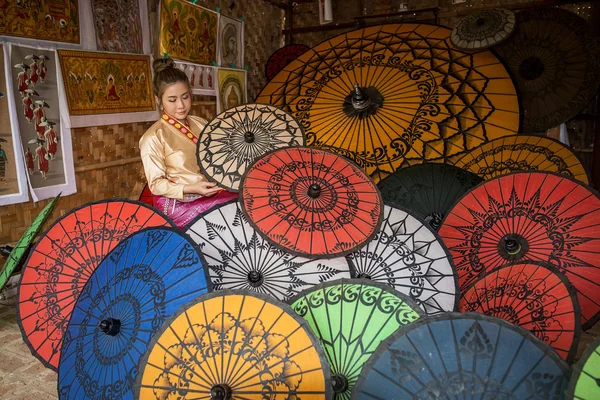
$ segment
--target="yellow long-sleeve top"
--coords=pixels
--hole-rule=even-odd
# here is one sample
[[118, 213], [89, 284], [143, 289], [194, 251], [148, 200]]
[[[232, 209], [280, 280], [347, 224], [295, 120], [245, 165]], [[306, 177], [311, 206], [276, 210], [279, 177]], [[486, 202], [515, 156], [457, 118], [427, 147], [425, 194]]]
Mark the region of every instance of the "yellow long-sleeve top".
[[[193, 184], [207, 180], [201, 173], [197, 163], [196, 154], [196, 145], [184, 134], [161, 118], [147, 130], [140, 140], [139, 144], [141, 157], [146, 177], [150, 191], [155, 195], [160, 195], [179, 200], [184, 200], [183, 190], [185, 185]], [[191, 132], [197, 139], [207, 122], [200, 117], [188, 116]]]

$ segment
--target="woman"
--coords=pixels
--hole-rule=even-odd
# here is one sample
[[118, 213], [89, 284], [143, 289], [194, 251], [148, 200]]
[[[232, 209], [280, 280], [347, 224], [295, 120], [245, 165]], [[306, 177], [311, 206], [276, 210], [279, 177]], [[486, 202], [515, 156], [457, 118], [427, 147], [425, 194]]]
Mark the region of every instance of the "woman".
[[226, 201], [237, 197], [237, 194], [220, 189], [216, 184], [208, 181], [200, 172], [196, 157], [196, 145], [199, 135], [207, 122], [201, 118], [188, 115], [191, 107], [192, 97], [190, 83], [184, 72], [176, 68], [173, 60], [169, 58], [162, 58], [154, 61], [153, 67], [155, 72], [153, 87], [155, 99], [162, 113], [161, 119], [151, 126], [140, 140], [140, 152], [148, 185], [153, 195], [153, 205], [172, 218], [178, 227], [182, 227], [193, 220], [198, 214]]

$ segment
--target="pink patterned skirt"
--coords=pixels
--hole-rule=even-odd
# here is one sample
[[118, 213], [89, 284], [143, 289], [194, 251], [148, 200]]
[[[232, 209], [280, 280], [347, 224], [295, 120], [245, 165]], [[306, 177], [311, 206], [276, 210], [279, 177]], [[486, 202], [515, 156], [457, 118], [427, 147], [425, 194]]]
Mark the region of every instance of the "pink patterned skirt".
[[194, 200], [186, 202], [170, 198], [163, 196], [153, 195], [153, 206], [161, 211], [173, 220], [176, 225], [181, 229], [197, 217], [201, 213], [210, 209], [218, 205], [238, 197], [237, 193], [223, 190], [209, 197], [200, 197]]

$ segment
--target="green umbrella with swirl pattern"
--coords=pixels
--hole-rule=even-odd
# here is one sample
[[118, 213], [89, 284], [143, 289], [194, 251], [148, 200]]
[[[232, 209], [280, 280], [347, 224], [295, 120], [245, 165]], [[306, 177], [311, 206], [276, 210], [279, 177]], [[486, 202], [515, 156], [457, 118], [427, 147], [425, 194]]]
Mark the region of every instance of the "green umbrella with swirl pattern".
[[341, 279], [319, 285], [303, 292], [289, 302], [297, 314], [305, 318], [322, 345], [330, 365], [334, 394], [334, 399], [350, 399], [353, 388], [361, 372], [363, 366], [369, 359], [379, 344], [399, 328], [419, 319], [424, 313], [410, 298], [384, 285], [361, 279]]

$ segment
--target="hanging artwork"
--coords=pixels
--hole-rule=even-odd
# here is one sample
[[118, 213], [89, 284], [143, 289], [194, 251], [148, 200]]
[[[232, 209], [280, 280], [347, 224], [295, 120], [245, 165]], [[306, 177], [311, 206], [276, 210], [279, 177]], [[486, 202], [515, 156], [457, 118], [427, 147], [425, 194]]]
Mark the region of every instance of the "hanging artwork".
[[140, 10], [138, 0], [122, 0], [118, 1], [106, 0], [92, 0], [92, 4], [94, 23], [96, 34], [97, 50], [104, 51], [143, 54], [143, 46], [142, 27], [140, 17]]
[[15, 142], [12, 132], [9, 108], [9, 99], [5, 76], [4, 48], [0, 43], [0, 205], [7, 205], [27, 201], [28, 197], [26, 187], [26, 176], [23, 175], [24, 169], [22, 163], [22, 157], [15, 157], [15, 155], [20, 153], [20, 143]]
[[57, 55], [56, 50], [10, 45], [10, 59], [12, 82], [12, 94], [15, 100], [15, 110], [13, 114], [18, 122], [23, 154], [29, 176], [29, 180], [35, 201], [56, 196], [61, 191], [63, 195], [75, 193], [74, 169], [70, 136], [70, 130], [62, 126], [60, 114], [59, 93], [61, 86], [59, 81]]
[[70, 115], [86, 115], [129, 112], [148, 111], [154, 110], [154, 101], [152, 96], [150, 62], [149, 56], [123, 55], [111, 53], [101, 53], [65, 50], [59, 50], [60, 61], [63, 79], [65, 85]]
[[239, 68], [243, 67], [244, 60], [243, 56], [244, 46], [244, 23], [225, 16], [221, 14], [219, 24], [219, 36], [218, 59], [218, 65], [225, 67]]
[[162, 0], [160, 15], [160, 52], [169, 54], [171, 58], [181, 59], [202, 64], [210, 64], [216, 61], [218, 14], [193, 4], [178, 0]]
[[215, 74], [216, 68], [210, 66], [190, 63], [188, 62], [176, 62], [176, 67], [184, 72], [188, 76], [193, 94], [216, 96], [216, 81]]
[[222, 68], [218, 68], [218, 81], [217, 102], [217, 112], [219, 113], [233, 107], [247, 103], [246, 86], [246, 71], [242, 70], [237, 70]]
[[80, 43], [78, 0], [18, 0], [16, 1], [2, 1], [2, 13], [0, 13], [0, 35], [15, 36], [61, 42]]

